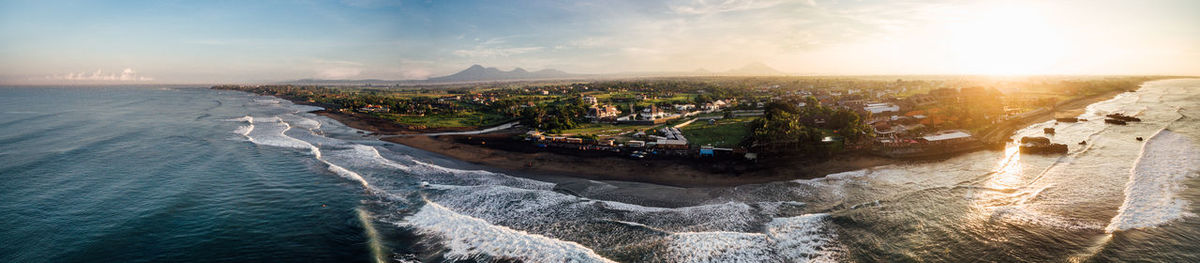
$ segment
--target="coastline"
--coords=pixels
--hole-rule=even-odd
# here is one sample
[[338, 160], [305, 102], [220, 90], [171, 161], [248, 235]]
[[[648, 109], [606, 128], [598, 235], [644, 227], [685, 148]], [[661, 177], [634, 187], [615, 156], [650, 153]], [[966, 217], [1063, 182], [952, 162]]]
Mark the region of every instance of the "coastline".
[[[414, 129], [385, 120], [359, 114], [335, 112], [320, 110], [312, 113], [328, 117], [350, 127], [382, 135], [401, 135], [384, 137], [380, 140], [407, 146], [526, 177], [560, 176], [587, 179], [638, 182], [681, 187], [711, 187], [766, 183], [778, 181], [819, 178], [831, 174], [866, 169], [886, 165], [925, 162], [920, 160], [895, 159], [860, 153], [847, 153], [819, 161], [801, 161], [777, 160], [746, 171], [716, 171], [702, 162], [683, 162], [675, 160], [635, 160], [616, 157], [582, 157], [546, 152], [529, 153], [509, 151], [457, 142], [455, 136], [424, 136], [419, 133], [472, 130], [469, 128], [439, 129]], [[1007, 125], [1003, 125], [985, 135], [985, 139], [1006, 140], [1016, 130], [1036, 123], [1052, 120], [1058, 115], [1075, 117], [1082, 114], [1088, 105], [1109, 99], [1127, 91], [1119, 90], [1071, 100], [1058, 105], [1054, 110], [1031, 116]]]
[[683, 162], [675, 160], [635, 160], [616, 157], [580, 157], [548, 152], [525, 153], [509, 151], [455, 142], [455, 136], [394, 136], [381, 139], [472, 163], [535, 177], [544, 175], [572, 177], [595, 180], [608, 180], [638, 182], [683, 187], [709, 187], [764, 183], [787, 180], [819, 178], [828, 174], [865, 169], [877, 166], [905, 162], [904, 160], [897, 160], [863, 154], [851, 154], [816, 163], [804, 162], [795, 162], [744, 172], [716, 172], [699, 162]]

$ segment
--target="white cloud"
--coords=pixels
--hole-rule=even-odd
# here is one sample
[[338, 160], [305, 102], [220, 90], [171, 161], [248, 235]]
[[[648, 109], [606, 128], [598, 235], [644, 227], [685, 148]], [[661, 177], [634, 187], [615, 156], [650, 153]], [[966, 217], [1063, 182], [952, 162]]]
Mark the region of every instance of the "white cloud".
[[462, 49], [453, 51], [453, 54], [463, 57], [475, 58], [498, 57], [505, 57], [542, 50], [544, 47], [493, 47], [477, 46], [471, 49]]
[[321, 69], [317, 72], [316, 77], [323, 79], [345, 79], [352, 78], [358, 76], [362, 73], [362, 68], [342, 67], [335, 67], [333, 68], [327, 68]]
[[118, 73], [104, 73], [102, 69], [98, 69], [94, 72], [88, 73], [89, 72], [69, 73], [62, 75], [47, 76], [48, 79], [76, 81], [150, 81], [154, 78], [139, 75], [136, 71], [131, 68], [127, 68]]
[[402, 72], [404, 79], [428, 79], [433, 73], [428, 70], [424, 69], [409, 69]]
[[[759, 9], [772, 7], [784, 3], [784, 1], [776, 0], [719, 0], [715, 1], [711, 0], [692, 0], [683, 4], [671, 5], [670, 9], [675, 12], [681, 14], [710, 14], [727, 12]], [[810, 6], [815, 4], [811, 0], [807, 2]]]

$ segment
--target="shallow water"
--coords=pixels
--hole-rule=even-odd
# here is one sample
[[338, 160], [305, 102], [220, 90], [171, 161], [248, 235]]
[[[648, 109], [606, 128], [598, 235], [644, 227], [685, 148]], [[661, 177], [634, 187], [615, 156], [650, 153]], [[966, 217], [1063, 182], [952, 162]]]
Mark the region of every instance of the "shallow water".
[[[1200, 262], [1200, 221], [1195, 217], [1200, 156], [1200, 120], [1200, 80], [1171, 80], [1148, 83], [1141, 90], [1090, 106], [1081, 123], [1039, 123], [1018, 132], [1018, 136], [1040, 134], [1043, 127], [1056, 127], [1052, 140], [1071, 146], [1066, 156], [1021, 155], [1015, 150], [977, 152], [938, 162], [884, 166], [814, 179], [735, 187], [685, 190], [631, 183], [589, 182], [581, 197], [554, 191], [555, 183], [510, 176], [410, 148], [376, 141], [326, 118], [302, 112], [313, 109], [269, 97], [199, 88], [0, 88], [0, 173], [6, 181], [0, 188], [0, 208], [12, 215], [0, 219], [0, 262], [90, 261], [99, 258], [126, 261], [211, 261], [232, 260], [305, 261], [419, 261], [516, 259], [540, 262], [649, 262], [1100, 261]], [[613, 196], [631, 188], [689, 192], [688, 207], [654, 207], [662, 202]], [[1113, 112], [1135, 114], [1145, 121], [1124, 126], [1104, 125], [1102, 115]]]

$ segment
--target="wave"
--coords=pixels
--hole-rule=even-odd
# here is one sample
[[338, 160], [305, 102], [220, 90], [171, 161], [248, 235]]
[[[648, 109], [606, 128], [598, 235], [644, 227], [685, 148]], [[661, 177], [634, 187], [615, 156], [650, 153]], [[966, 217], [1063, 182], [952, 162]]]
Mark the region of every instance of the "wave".
[[835, 244], [836, 233], [830, 229], [827, 214], [812, 214], [797, 217], [777, 218], [766, 224], [766, 233], [717, 232], [694, 232], [676, 233], [666, 238], [669, 247], [664, 260], [672, 262], [771, 262], [775, 261], [792, 262], [835, 262], [845, 249]]
[[767, 236], [773, 241], [777, 251], [787, 262], [836, 262], [839, 256], [845, 252], [845, 248], [836, 243], [837, 236], [831, 225], [829, 214], [811, 214], [797, 217], [777, 218], [767, 224]]
[[997, 208], [991, 216], [991, 220], [997, 220], [1051, 227], [1060, 229], [1081, 230], [1093, 230], [1097, 231], [1103, 228], [1102, 223], [1089, 222], [1085, 220], [1036, 212], [1025, 206], [1018, 205], [1016, 206], [1008, 206]]
[[360, 207], [355, 209], [357, 218], [364, 229], [364, 233], [367, 237], [368, 248], [374, 262], [379, 263], [388, 262], [386, 248], [383, 244], [382, 239], [380, 234], [374, 225], [372, 216], [364, 208]]
[[[661, 247], [663, 240], [675, 240], [671, 261], [686, 261], [699, 258], [682, 255], [712, 255], [711, 259], [754, 258], [741, 255], [763, 255], [767, 258], [818, 258], [833, 242], [832, 226], [824, 216], [803, 216], [797, 218], [822, 219], [813, 224], [801, 219], [776, 218], [783, 210], [794, 213], [804, 209], [805, 203], [791, 201], [740, 202], [736, 201], [677, 208], [650, 207], [610, 201], [595, 200], [552, 191], [556, 184], [486, 171], [447, 168], [373, 146], [326, 137], [319, 133], [321, 122], [293, 114], [284, 113], [271, 117], [246, 116], [226, 120], [247, 122], [234, 130], [256, 145], [306, 150], [330, 172], [359, 184], [372, 195], [403, 202], [406, 194], [419, 193], [427, 200], [418, 212], [392, 223], [413, 228], [418, 233], [441, 237], [441, 243], [447, 248], [446, 257], [456, 260], [490, 256], [535, 261], [611, 262], [586, 246], [612, 247], [609, 245]], [[585, 226], [610, 232], [614, 236], [630, 237], [619, 243], [593, 240], [572, 229]], [[747, 239], [761, 241], [739, 250], [707, 250], [724, 246], [736, 246], [737, 240]], [[394, 179], [421, 181], [421, 189], [409, 184], [400, 184], [384, 179], [397, 174], [404, 177]], [[692, 242], [690, 238], [719, 235], [730, 238]], [[847, 174], [830, 176], [836, 180], [855, 176]], [[710, 245], [689, 246], [697, 242], [715, 242]], [[615, 222], [621, 226], [604, 225], [600, 222]], [[374, 254], [375, 244], [367, 244]], [[863, 170], [860, 175], [871, 173]]]
[[665, 261], [678, 262], [763, 262], [774, 261], [774, 254], [769, 244], [770, 242], [765, 234], [757, 233], [723, 232], [690, 232], [686, 233], [676, 233], [665, 239], [669, 245]]
[[1200, 168], [1200, 152], [1188, 138], [1163, 128], [1143, 145], [1141, 155], [1130, 172], [1130, 176], [1124, 191], [1125, 199], [1116, 215], [1104, 231], [1112, 232], [1160, 225], [1193, 214], [1187, 213], [1188, 201], [1177, 198], [1176, 194], [1185, 187], [1182, 183], [1184, 179], [1195, 176]]
[[592, 250], [577, 243], [555, 239], [491, 224], [484, 220], [460, 214], [432, 202], [428, 202], [419, 211], [396, 225], [415, 228], [418, 233], [437, 236], [444, 239], [442, 243], [450, 250], [446, 252], [446, 257], [452, 260], [466, 260], [476, 256], [486, 255], [507, 258], [519, 259], [525, 261], [552, 262], [614, 262], [597, 254]]

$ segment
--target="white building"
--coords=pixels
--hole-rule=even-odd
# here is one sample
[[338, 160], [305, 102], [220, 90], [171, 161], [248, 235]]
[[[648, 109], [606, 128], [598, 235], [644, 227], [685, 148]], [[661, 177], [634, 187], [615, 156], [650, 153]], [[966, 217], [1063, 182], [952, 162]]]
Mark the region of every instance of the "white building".
[[863, 109], [874, 114], [878, 114], [886, 112], [900, 112], [900, 106], [890, 103], [868, 103]]

